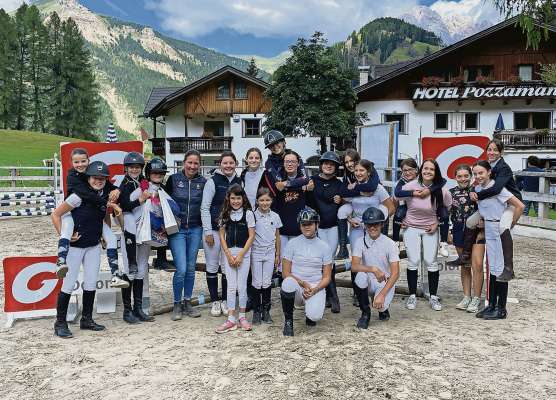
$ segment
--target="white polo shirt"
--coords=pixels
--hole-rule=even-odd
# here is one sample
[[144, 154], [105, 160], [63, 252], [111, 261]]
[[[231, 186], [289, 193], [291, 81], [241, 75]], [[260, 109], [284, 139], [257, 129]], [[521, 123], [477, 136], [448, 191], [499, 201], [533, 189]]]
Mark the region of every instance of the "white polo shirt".
[[[499, 194], [488, 198], [483, 199], [478, 201], [478, 206], [479, 212], [483, 219], [488, 220], [499, 221], [505, 209], [506, 209], [508, 200], [514, 195], [505, 188], [503, 188]], [[480, 186], [476, 186], [475, 190], [478, 192], [485, 189], [492, 187], [494, 184], [494, 180], [492, 180], [484, 187]]]
[[291, 273], [296, 277], [312, 284], [317, 284], [322, 278], [322, 274], [323, 266], [333, 262], [330, 249], [327, 243], [318, 237], [309, 239], [302, 234], [288, 241], [284, 252], [283, 257], [292, 263]]
[[254, 212], [256, 223], [255, 227], [256, 233], [252, 251], [267, 251], [275, 248], [276, 230], [282, 227], [282, 223], [278, 214], [271, 210], [268, 212], [264, 213], [257, 209]]
[[362, 259], [362, 264], [366, 266], [372, 266], [377, 267], [386, 274], [387, 277], [390, 277], [391, 273], [390, 263], [400, 261], [399, 252], [393, 240], [382, 234], [375, 240], [371, 239], [370, 235], [366, 234], [357, 240], [353, 248], [352, 255]]
[[360, 218], [366, 210], [370, 207], [377, 207], [390, 197], [389, 193], [386, 190], [383, 186], [379, 184], [376, 191], [374, 192], [372, 196], [360, 196], [352, 198], [351, 202], [355, 216]]

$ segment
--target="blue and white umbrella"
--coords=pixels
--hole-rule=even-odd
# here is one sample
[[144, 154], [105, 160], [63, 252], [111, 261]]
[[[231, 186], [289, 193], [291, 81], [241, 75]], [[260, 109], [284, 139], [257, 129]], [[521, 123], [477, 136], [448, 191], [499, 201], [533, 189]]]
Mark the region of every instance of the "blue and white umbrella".
[[107, 143], [114, 143], [118, 142], [116, 131], [113, 124], [111, 123], [108, 127], [107, 131], [106, 140]]

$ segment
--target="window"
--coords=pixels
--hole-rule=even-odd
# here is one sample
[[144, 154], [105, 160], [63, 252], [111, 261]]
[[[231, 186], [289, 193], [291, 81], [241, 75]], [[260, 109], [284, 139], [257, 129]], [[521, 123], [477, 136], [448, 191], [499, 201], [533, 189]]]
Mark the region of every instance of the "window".
[[224, 136], [224, 121], [205, 121], [204, 124], [204, 131], [202, 137], [209, 138], [217, 136], [220, 137]]
[[399, 134], [408, 134], [408, 132], [406, 126], [407, 114], [383, 114], [383, 122], [387, 123], [390, 122], [399, 122]]
[[227, 81], [222, 81], [218, 83], [217, 88], [217, 96], [216, 94], [217, 99], [229, 99], [230, 97], [230, 93], [229, 82]]
[[518, 74], [522, 81], [529, 81], [533, 80], [533, 65], [519, 65], [518, 68]]
[[239, 99], [247, 99], [247, 90], [246, 83], [242, 81], [235, 81], [234, 84], [234, 98]]
[[514, 130], [542, 129], [550, 129], [551, 125], [552, 113], [550, 112], [514, 112]]
[[469, 82], [476, 81], [478, 76], [491, 77], [493, 73], [493, 66], [488, 66], [482, 65], [484, 66], [471, 66], [465, 67], [464, 72], [464, 81]]
[[260, 137], [261, 133], [261, 120], [259, 119], [244, 119], [244, 137]]
[[464, 125], [463, 130], [468, 131], [477, 131], [479, 128], [479, 113], [465, 113], [464, 120]]
[[435, 113], [435, 131], [448, 131], [449, 127], [449, 122], [448, 124], [449, 118], [449, 113]]

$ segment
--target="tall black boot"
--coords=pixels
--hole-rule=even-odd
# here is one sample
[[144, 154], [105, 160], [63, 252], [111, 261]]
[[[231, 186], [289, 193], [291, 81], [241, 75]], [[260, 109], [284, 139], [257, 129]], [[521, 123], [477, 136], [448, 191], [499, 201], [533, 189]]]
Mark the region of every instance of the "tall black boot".
[[501, 275], [497, 277], [497, 282], [508, 282], [515, 278], [514, 272], [513, 259], [513, 240], [511, 236], [510, 230], [507, 229], [500, 235], [501, 239], [503, 252], [504, 264], [504, 269]]
[[370, 302], [369, 299], [367, 288], [362, 289], [355, 285], [354, 286], [359, 302], [359, 307], [362, 313], [361, 316], [357, 322], [357, 328], [364, 329], [368, 329], [369, 324], [371, 316]]
[[462, 255], [458, 255], [457, 259], [450, 261], [446, 262], [446, 265], [451, 266], [459, 266], [469, 264], [471, 263], [471, 255], [473, 246], [476, 242], [479, 231], [479, 229], [470, 229], [465, 226], [463, 236], [464, 238]]
[[140, 321], [133, 315], [131, 303], [131, 294], [132, 290], [131, 287], [131, 283], [128, 277], [125, 275], [123, 279], [127, 281], [130, 285], [126, 288], [121, 288], [122, 298], [122, 302], [124, 307], [123, 316], [124, 321], [130, 324], [136, 324]]
[[339, 247], [338, 252], [335, 259], [345, 259], [349, 258], [349, 253], [347, 248], [348, 236], [348, 224], [347, 219], [338, 219], [338, 233]]
[[138, 270], [136, 255], [136, 239], [135, 235], [129, 232], [124, 230], [124, 235], [126, 251], [126, 254], [128, 262], [128, 268], [129, 274], [136, 274]]
[[54, 334], [59, 337], [64, 338], [72, 338], [73, 336], [71, 331], [70, 331], [66, 320], [67, 316], [67, 312], [69, 304], [71, 298], [71, 294], [60, 292], [57, 299], [57, 310], [56, 321], [54, 325]]
[[295, 293], [293, 292], [291, 293], [281, 290], [280, 294], [281, 296], [282, 307], [284, 315], [285, 323], [284, 321], [283, 336], [294, 336], [293, 323], [293, 313], [294, 307]]
[[330, 302], [331, 308], [331, 312], [334, 313], [340, 313], [340, 304], [336, 286], [335, 281], [335, 265], [333, 265], [331, 279], [329, 284], [326, 289]]
[[262, 318], [261, 297], [261, 293], [262, 289], [257, 289], [252, 287], [251, 289], [252, 299], [252, 308], [253, 312], [252, 319], [252, 324], [255, 325], [260, 325], [261, 323]]
[[353, 306], [358, 307], [359, 307], [359, 302], [357, 294], [355, 287], [355, 281], [356, 273], [352, 271], [350, 271], [350, 275], [353, 293], [352, 296], [352, 302]]
[[221, 273], [221, 288], [222, 292], [221, 297], [223, 302], [226, 302], [227, 298], [227, 279], [225, 274], [223, 273]]
[[152, 316], [145, 314], [142, 308], [143, 290], [143, 279], [134, 279], [132, 283], [133, 297], [133, 313], [136, 318], [143, 322], [152, 322], [156, 319]]
[[507, 312], [506, 307], [508, 291], [508, 282], [500, 282], [498, 278], [496, 282], [497, 302], [497, 309], [489, 313], [484, 313], [483, 319], [487, 320], [491, 320], [504, 319], [507, 317]]
[[100, 331], [105, 330], [105, 326], [96, 323], [92, 318], [93, 308], [96, 291], [89, 291], [83, 290], [82, 303], [83, 301], [82, 316], [80, 322], [80, 329], [85, 330]]
[[496, 286], [497, 279], [495, 275], [489, 274], [489, 291], [488, 298], [489, 304], [477, 313], [476, 316], [478, 318], [484, 318], [484, 316], [492, 314], [496, 312], [497, 300], [497, 284]]
[[269, 324], [273, 323], [273, 321], [270, 314], [271, 304], [271, 287], [267, 287], [269, 288], [263, 288], [262, 291], [262, 318], [263, 322]]
[[[253, 308], [254, 311], [254, 298], [256, 291], [256, 290], [252, 285], [252, 276], [251, 271], [250, 269], [248, 274], [247, 281], [247, 295], [246, 312], [250, 312]], [[259, 300], [259, 306], [260, 304], [260, 298]], [[259, 295], [260, 297], [260, 292]]]

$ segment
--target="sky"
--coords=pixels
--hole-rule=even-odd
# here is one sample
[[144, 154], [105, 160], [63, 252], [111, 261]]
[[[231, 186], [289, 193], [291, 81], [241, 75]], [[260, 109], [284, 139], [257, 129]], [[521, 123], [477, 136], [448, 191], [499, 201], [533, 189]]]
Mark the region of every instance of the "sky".
[[[151, 26], [156, 30], [169, 36], [185, 40], [232, 55], [256, 55], [266, 57], [272, 57], [286, 50], [300, 36], [308, 37], [316, 30], [324, 32], [331, 43], [344, 40], [351, 31], [356, 30], [374, 18], [385, 16], [398, 16], [418, 5], [430, 6], [445, 13], [466, 13], [470, 6], [481, 11], [480, 3], [493, 0], [390, 0], [386, 1], [372, 0], [282, 0], [278, 1], [266, 0], [79, 0], [82, 4], [95, 12], [128, 21]], [[23, 0], [0, 0], [0, 8], [13, 11]]]

